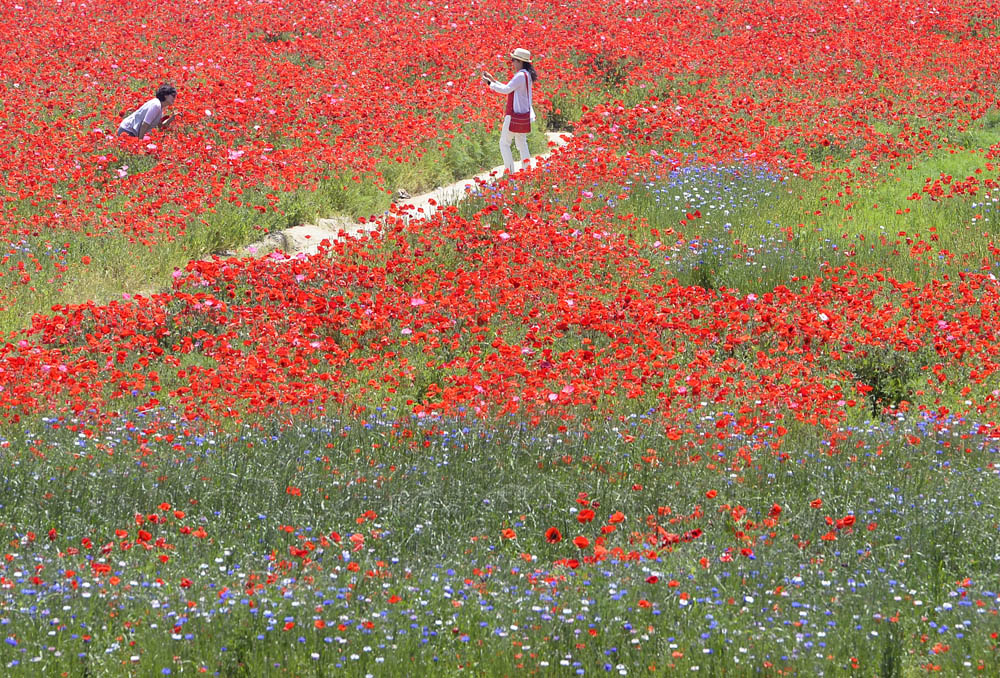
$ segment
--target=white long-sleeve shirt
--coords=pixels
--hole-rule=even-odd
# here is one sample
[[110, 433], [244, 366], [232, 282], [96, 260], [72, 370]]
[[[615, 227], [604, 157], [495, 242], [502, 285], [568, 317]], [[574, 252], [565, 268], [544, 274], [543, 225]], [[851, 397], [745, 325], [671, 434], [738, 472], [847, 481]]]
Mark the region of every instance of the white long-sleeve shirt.
[[532, 104], [528, 82], [531, 76], [526, 70], [521, 70], [516, 73], [508, 83], [504, 84], [497, 82], [491, 82], [490, 87], [493, 91], [505, 95], [514, 92], [514, 97], [513, 108], [515, 113], [532, 113]]

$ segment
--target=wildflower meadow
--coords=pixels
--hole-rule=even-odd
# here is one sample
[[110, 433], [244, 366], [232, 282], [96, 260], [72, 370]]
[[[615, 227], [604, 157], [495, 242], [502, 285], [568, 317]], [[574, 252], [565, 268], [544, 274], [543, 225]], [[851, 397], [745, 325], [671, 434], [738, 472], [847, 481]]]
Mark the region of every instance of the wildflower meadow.
[[[762, 0], [593, 2], [200, 0], [190, 3], [20, 0], [0, 7], [0, 461], [0, 665], [6, 677], [297, 676], [994, 676], [1000, 674], [1000, 7], [994, 0]], [[482, 70], [502, 75], [512, 48], [530, 48], [537, 72], [532, 153], [548, 152], [544, 131], [568, 141], [535, 167], [477, 182], [455, 203], [415, 218], [393, 199], [400, 188], [413, 195], [496, 166], [503, 101], [482, 84]], [[366, 228], [323, 241], [316, 255], [227, 256], [273, 232], [325, 216], [356, 220]], [[177, 87], [177, 124], [141, 139], [114, 136], [119, 122], [166, 81]]]

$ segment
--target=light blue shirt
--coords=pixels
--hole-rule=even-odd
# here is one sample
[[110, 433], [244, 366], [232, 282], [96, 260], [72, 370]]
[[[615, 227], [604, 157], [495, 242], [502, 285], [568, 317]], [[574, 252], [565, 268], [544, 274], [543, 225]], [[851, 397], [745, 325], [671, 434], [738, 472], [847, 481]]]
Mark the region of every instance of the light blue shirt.
[[143, 104], [143, 106], [125, 118], [120, 124], [120, 128], [127, 130], [133, 134], [138, 135], [141, 123], [146, 122], [152, 128], [156, 127], [160, 122], [162, 118], [162, 103], [158, 98], [154, 97]]

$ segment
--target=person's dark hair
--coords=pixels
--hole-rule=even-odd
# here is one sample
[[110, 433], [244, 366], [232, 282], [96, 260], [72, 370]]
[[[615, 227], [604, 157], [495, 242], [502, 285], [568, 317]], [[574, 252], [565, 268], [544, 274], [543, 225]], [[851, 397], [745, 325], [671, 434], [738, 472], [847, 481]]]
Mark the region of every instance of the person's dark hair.
[[169, 84], [162, 84], [156, 91], [155, 95], [158, 100], [162, 102], [170, 95], [176, 95], [177, 91], [175, 87]]
[[522, 70], [527, 70], [530, 76], [533, 84], [538, 81], [538, 76], [533, 66], [530, 62], [522, 62]]

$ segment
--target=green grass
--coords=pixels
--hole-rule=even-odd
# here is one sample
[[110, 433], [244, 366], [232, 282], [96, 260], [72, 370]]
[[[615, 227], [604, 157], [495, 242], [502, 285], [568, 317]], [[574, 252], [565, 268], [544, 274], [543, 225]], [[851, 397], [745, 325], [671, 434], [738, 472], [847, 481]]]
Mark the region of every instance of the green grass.
[[[229, 434], [182, 435], [179, 429], [162, 429], [137, 447], [138, 432], [121, 427], [93, 437], [49, 427], [13, 431], [11, 466], [3, 481], [0, 529], [12, 554], [4, 576], [38, 562], [43, 586], [20, 585], [0, 595], [31, 602], [24, 589], [40, 589], [38, 613], [6, 606], [0, 616], [19, 645], [0, 648], [7, 675], [161, 675], [161, 669], [240, 675], [322, 675], [340, 661], [348, 675], [401, 675], [436, 664], [442, 675], [510, 675], [519, 664], [542, 675], [563, 675], [565, 657], [592, 672], [607, 662], [659, 675], [698, 667], [711, 675], [756, 675], [770, 665], [816, 675], [854, 675], [849, 657], [857, 657], [864, 673], [911, 676], [930, 660], [951, 675], [973, 674], [981, 661], [989, 674], [999, 668], [990, 634], [996, 630], [993, 557], [1000, 545], [995, 523], [1000, 477], [990, 466], [998, 450], [975, 436], [957, 446], [951, 433], [929, 434], [915, 447], [903, 439], [915, 422], [850, 430], [833, 455], [815, 428], [791, 427], [779, 457], [762, 446], [747, 465], [728, 442], [710, 453], [668, 439], [647, 421], [632, 418], [619, 426], [636, 437], [631, 443], [605, 425], [589, 433], [466, 422], [396, 425], [371, 419], [350, 425], [302, 424], [287, 430], [248, 428]], [[586, 555], [569, 542], [578, 533], [594, 539], [603, 520], [620, 510], [625, 521], [606, 536], [608, 549], [645, 550], [631, 535], [655, 533], [646, 515], [676, 534], [698, 527], [704, 536], [659, 550], [657, 561], [606, 560], [573, 570], [554, 561]], [[126, 529], [135, 540], [135, 513], [156, 513], [162, 501], [187, 512], [187, 518], [149, 529], [173, 545], [164, 564], [140, 546], [121, 552], [113, 530]], [[83, 538], [117, 544], [108, 559], [121, 581], [68, 589], [63, 570], [85, 571], [83, 558], [64, 555]], [[289, 554], [289, 547], [331, 532], [365, 534], [362, 550], [331, 544], [311, 552], [310, 565]], [[592, 524], [577, 522], [580, 492], [599, 504]], [[269, 572], [277, 578], [249, 597], [241, 588], [252, 577], [263, 583]], [[181, 523], [206, 528], [205, 540], [177, 534]], [[855, 527], [833, 530], [826, 521], [856, 515]], [[179, 637], [170, 639], [175, 612], [188, 618]], [[729, 514], [743, 506], [752, 525], [740, 525]], [[545, 542], [548, 527], [562, 531], [561, 544]], [[927, 650], [939, 640], [951, 648], [935, 658]], [[776, 521], [764, 523], [775, 502], [783, 510]], [[51, 527], [60, 535], [50, 546], [44, 533]], [[224, 585], [235, 597], [219, 598]], [[750, 545], [753, 560], [738, 550]]]
[[[279, 196], [276, 202], [267, 198], [272, 189], [267, 187], [243, 189], [239, 206], [228, 201], [228, 193], [200, 213], [174, 225], [170, 235], [158, 234], [152, 247], [143, 242], [148, 236], [132, 238], [121, 230], [94, 227], [101, 236], [95, 237], [68, 230], [40, 230], [27, 235], [13, 259], [23, 258], [32, 280], [10, 288], [0, 310], [0, 333], [8, 334], [27, 327], [33, 314], [48, 313], [54, 303], [106, 302], [130, 294], [169, 289], [170, 274], [190, 260], [201, 258], [218, 251], [237, 249], [271, 232], [323, 217], [366, 217], [384, 212], [397, 188], [415, 195], [494, 166], [499, 162], [496, 131], [467, 125], [451, 141], [432, 141], [403, 162], [385, 157], [370, 175], [337, 172], [321, 177], [315, 190], [274, 191]], [[532, 149], [546, 149], [544, 131], [570, 130], [587, 109], [616, 98], [629, 107], [653, 95], [663, 95], [681, 86], [695, 91], [705, 83], [628, 86], [626, 73], [637, 64], [625, 61], [591, 67], [592, 84], [576, 94], [558, 90], [551, 93], [552, 107], [548, 110], [538, 109], [539, 121], [528, 142]], [[52, 197], [9, 202], [7, 207], [18, 220], [28, 223], [71, 187], [53, 187]], [[115, 181], [115, 171], [124, 165], [132, 176], [150, 171], [157, 161], [152, 155], [125, 153], [108, 170], [108, 181]], [[120, 210], [126, 198], [101, 206], [105, 216]], [[291, 41], [297, 37], [291, 32], [269, 35], [268, 40]], [[167, 204], [153, 208], [167, 215], [176, 207]], [[271, 139], [277, 149], [292, 137]], [[83, 257], [90, 257], [91, 264], [81, 264]], [[139, 87], [139, 80], [129, 86]]]
[[[493, 166], [500, 161], [495, 132], [469, 126], [446, 146], [427, 146], [414, 161], [397, 162], [387, 158], [378, 164], [375, 174], [356, 178], [334, 172], [313, 190], [301, 189], [280, 194], [273, 206], [267, 198], [270, 188], [243, 189], [240, 206], [223, 199], [195, 217], [190, 217], [169, 238], [161, 235], [153, 245], [143, 244], [140, 238], [114, 230], [94, 236], [74, 231], [43, 231], [27, 237], [17, 251], [8, 254], [8, 267], [24, 261], [32, 280], [9, 290], [6, 306], [0, 311], [0, 333], [10, 333], [27, 327], [33, 314], [46, 313], [57, 303], [107, 302], [128, 295], [169, 290], [172, 272], [192, 260], [240, 247], [260, 239], [267, 233], [326, 217], [344, 216], [355, 218], [379, 215], [388, 209], [392, 195], [400, 187], [414, 196]], [[156, 163], [152, 157], [132, 154], [115, 165], [128, 165], [132, 174], [147, 171]], [[533, 149], [546, 148], [544, 123], [536, 125], [528, 141]], [[44, 202], [34, 206], [25, 201], [14, 206], [25, 221], [45, 208]], [[113, 214], [124, 205], [124, 199], [104, 206], [106, 213]], [[169, 214], [175, 207], [165, 204], [160, 213]]]
[[[883, 269], [896, 280], [922, 283], [964, 271], [978, 270], [984, 257], [989, 257], [989, 239], [1000, 233], [997, 216], [991, 205], [997, 198], [986, 199], [987, 189], [980, 188], [979, 194], [933, 199], [922, 192], [927, 177], [952, 176], [954, 182], [970, 176], [996, 177], [997, 169], [984, 171], [986, 162], [978, 151], [959, 151], [936, 158], [922, 160], [888, 172], [888, 177], [858, 188], [846, 189], [820, 181], [755, 175], [753, 168], [739, 164], [721, 168], [697, 167], [691, 178], [655, 179], [631, 188], [628, 199], [616, 203], [618, 212], [636, 215], [642, 224], [633, 234], [639, 241], [673, 241], [679, 236], [688, 244], [695, 240], [701, 245], [665, 261], [662, 268], [683, 282], [710, 287], [725, 287], [760, 294], [802, 275], [813, 276], [822, 268], [854, 263], [869, 270]], [[686, 219], [696, 209], [702, 213], [700, 219]], [[602, 188], [607, 195], [616, 189], [610, 186]]]
[[[719, 437], [711, 407], [689, 414], [693, 431], [675, 441], [644, 414], [657, 401], [608, 393], [597, 408], [619, 416], [568, 429], [550, 421], [420, 421], [404, 416], [406, 400], [425, 396], [447, 371], [421, 367], [380, 407], [362, 385], [379, 370], [346, 375], [347, 390], [370, 407], [285, 423], [285, 413], [212, 427], [180, 421], [165, 393], [182, 382], [163, 375], [164, 408], [142, 416], [130, 412], [149, 394], [121, 401], [122, 416], [98, 431], [78, 422], [32, 419], [0, 429], [6, 472], [0, 480], [0, 637], [4, 675], [135, 676], [189, 675], [483, 675], [641, 674], [916, 676], [937, 665], [945, 675], [994, 675], [1000, 671], [994, 634], [1000, 633], [995, 558], [1000, 551], [998, 442], [978, 436], [969, 420], [928, 421], [920, 412], [884, 417], [882, 407], [917, 398], [927, 357], [885, 351], [846, 361], [844, 367], [875, 390], [851, 408], [836, 436], [777, 411], [756, 436]], [[906, 200], [930, 177], [972, 175], [986, 163], [977, 151], [958, 151], [887, 171], [886, 178], [852, 190], [793, 177], [778, 181], [744, 167], [696, 168], [685, 175], [638, 178], [629, 186], [595, 186], [589, 206], [634, 215], [624, 226], [638, 243], [685, 241], [655, 261], [656, 271], [689, 284], [759, 293], [849, 261], [917, 284], [978, 268], [997, 218], [976, 198]], [[373, 182], [332, 177], [316, 191], [282, 195], [278, 212], [263, 217], [251, 206], [222, 205], [175, 241], [147, 249], [123, 237], [69, 237], [70, 270], [57, 272], [41, 236], [19, 254], [39, 278], [63, 273], [61, 293], [41, 286], [0, 319], [0, 328], [13, 329], [55, 302], [108, 298], [156, 284], [191, 257], [257, 238], [262, 232], [335, 212], [362, 215], [384, 209], [388, 195]], [[382, 186], [419, 191], [494, 164], [496, 135], [468, 129], [468, 137], [407, 164], [381, 165]], [[623, 522], [602, 536], [623, 553], [590, 563], [570, 539], [583, 534], [593, 542], [616, 510]], [[167, 524], [142, 524], [172, 548], [137, 545], [136, 515], [163, 514]], [[456, 248], [446, 244], [420, 264], [428, 269], [451, 270], [463, 263]], [[983, 143], [997, 122], [987, 118], [962, 143]], [[691, 541], [665, 542], [656, 525], [673, 534], [704, 531]], [[580, 501], [596, 502], [594, 523], [579, 523]], [[567, 332], [551, 350], [575, 348], [585, 337]], [[211, 367], [211, 360], [191, 352], [179, 367]], [[397, 242], [363, 254], [375, 266]], [[458, 212], [471, 218], [486, 200], [472, 198]], [[180, 533], [181, 525], [206, 529], [204, 539]], [[427, 355], [411, 345], [412, 365], [426, 365]], [[558, 545], [545, 540], [550, 526], [563, 533]], [[357, 551], [349, 543], [352, 532], [365, 536]], [[498, 327], [506, 341], [523, 329]], [[653, 549], [656, 557], [623, 558]], [[932, 249], [910, 254], [921, 240]], [[960, 398], [952, 386], [943, 403]], [[313, 545], [304, 557], [292, 549]]]

